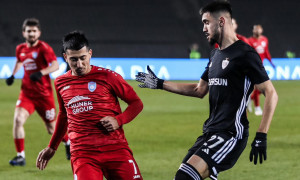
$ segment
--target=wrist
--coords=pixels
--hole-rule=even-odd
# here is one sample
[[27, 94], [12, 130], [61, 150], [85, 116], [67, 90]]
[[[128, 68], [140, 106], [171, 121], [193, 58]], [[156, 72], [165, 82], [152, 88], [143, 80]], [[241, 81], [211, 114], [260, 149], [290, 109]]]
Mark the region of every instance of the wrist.
[[157, 89], [163, 89], [163, 85], [164, 81], [163, 79], [159, 79], [158, 77], [157, 85]]
[[260, 132], [256, 132], [256, 137], [254, 138], [259, 139], [267, 139], [267, 134], [265, 133]]
[[43, 76], [43, 73], [40, 71], [36, 72], [40, 75], [38, 76]]
[[122, 114], [115, 116], [115, 118], [117, 121], [119, 126], [122, 126], [123, 125], [123, 121], [121, 115]]
[[58, 149], [54, 147], [49, 144], [48, 147], [48, 148], [54, 150], [52, 151], [56, 151]]

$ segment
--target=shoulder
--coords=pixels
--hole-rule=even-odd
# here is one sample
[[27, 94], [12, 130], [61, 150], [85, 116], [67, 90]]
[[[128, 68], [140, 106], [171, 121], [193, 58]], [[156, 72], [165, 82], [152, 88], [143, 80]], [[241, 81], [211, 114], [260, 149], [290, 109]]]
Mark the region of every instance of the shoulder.
[[39, 40], [39, 44], [40, 48], [47, 51], [48, 50], [52, 50], [52, 47], [47, 43], [43, 41]]
[[16, 50], [17, 52], [26, 47], [26, 43], [22, 43], [16, 46]]
[[268, 38], [266, 36], [262, 36], [261, 39], [264, 41], [268, 42]]
[[235, 48], [236, 53], [236, 57], [240, 58], [243, 60], [240, 62], [243, 62], [253, 59], [253, 57], [259, 57], [259, 56], [254, 48], [250, 46], [250, 45], [243, 41], [239, 40], [236, 45]]
[[68, 71], [61, 75], [57, 77], [54, 81], [55, 86], [58, 87], [62, 84], [68, 79], [70, 78], [68, 77], [72, 77], [71, 74], [71, 70]]
[[239, 39], [249, 44], [249, 43], [248, 39], [244, 36], [239, 34], [237, 34], [238, 39]]
[[249, 37], [248, 40], [250, 43], [256, 40], [252, 37]]
[[245, 52], [253, 52], [251, 51], [256, 52], [254, 48], [252, 47], [247, 43], [241, 40], [240, 40], [236, 43], [239, 43], [237, 45], [239, 49]]
[[210, 57], [213, 57], [218, 50], [218, 48], [214, 48], [210, 53]]
[[122, 78], [122, 76], [116, 72], [112, 70], [101, 67], [93, 66], [92, 69], [92, 73], [95, 74], [101, 75], [103, 78], [103, 76], [107, 78], [108, 79], [112, 80], [120, 78]]
[[264, 39], [268, 39], [266, 36], [262, 35], [261, 38]]

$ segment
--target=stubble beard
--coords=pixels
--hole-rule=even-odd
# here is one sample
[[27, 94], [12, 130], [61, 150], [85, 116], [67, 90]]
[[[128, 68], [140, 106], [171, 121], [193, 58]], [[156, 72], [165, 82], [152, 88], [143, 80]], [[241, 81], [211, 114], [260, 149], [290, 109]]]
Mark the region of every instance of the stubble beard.
[[219, 41], [220, 34], [221, 33], [219, 33], [217, 28], [216, 27], [212, 33], [214, 35], [208, 40], [210, 41], [208, 41], [211, 46], [214, 46], [217, 42], [219, 45], [218, 39]]

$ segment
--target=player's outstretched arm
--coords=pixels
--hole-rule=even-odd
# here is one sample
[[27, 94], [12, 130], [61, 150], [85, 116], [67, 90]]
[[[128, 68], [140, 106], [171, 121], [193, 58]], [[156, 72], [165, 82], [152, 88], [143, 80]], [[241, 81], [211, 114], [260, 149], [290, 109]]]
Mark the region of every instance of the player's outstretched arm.
[[59, 68], [59, 63], [56, 61], [52, 61], [50, 66], [49, 66], [46, 68], [41, 70], [42, 75], [46, 75], [58, 70]]
[[48, 147], [44, 149], [39, 153], [39, 154], [36, 161], [36, 165], [38, 169], [43, 170], [45, 169], [47, 165], [50, 160], [54, 155], [56, 151], [53, 149], [49, 147]]
[[14, 76], [19, 70], [22, 66], [24, 64], [21, 62], [17, 61], [14, 67], [12, 75], [8, 78], [6, 80], [6, 84], [9, 86], [13, 84], [15, 77]]
[[256, 136], [251, 144], [252, 148], [250, 154], [250, 158], [249, 156], [251, 163], [254, 159], [254, 164], [258, 164], [257, 163], [258, 158], [262, 164], [263, 160], [267, 160], [267, 151], [266, 153], [267, 147], [267, 133], [269, 129], [278, 100], [278, 96], [275, 89], [270, 80], [267, 81], [260, 84], [256, 85], [257, 89], [262, 92], [265, 96], [266, 97], [264, 105], [264, 109], [262, 119], [259, 127], [257, 131]]
[[40, 71], [35, 72], [30, 75], [30, 79], [33, 81], [38, 81], [43, 77], [41, 76], [47, 75], [59, 69], [59, 65], [57, 61], [52, 61], [51, 65], [44, 69], [43, 69]]
[[174, 93], [182, 95], [196, 97], [203, 98], [208, 92], [208, 83], [205, 81], [201, 79], [200, 79], [199, 83], [177, 83], [169, 81], [165, 81], [164, 86], [164, 90]]
[[197, 97], [203, 98], [207, 93], [208, 91], [208, 86], [207, 82], [201, 79], [200, 79], [199, 83], [177, 83], [169, 81], [161, 80], [163, 79], [158, 78], [150, 68], [151, 67], [147, 66], [148, 74], [143, 72], [139, 72], [136, 76], [136, 81], [143, 83], [144, 84], [139, 84], [139, 87], [144, 88], [157, 89], [161, 89], [174, 93], [182, 95]]

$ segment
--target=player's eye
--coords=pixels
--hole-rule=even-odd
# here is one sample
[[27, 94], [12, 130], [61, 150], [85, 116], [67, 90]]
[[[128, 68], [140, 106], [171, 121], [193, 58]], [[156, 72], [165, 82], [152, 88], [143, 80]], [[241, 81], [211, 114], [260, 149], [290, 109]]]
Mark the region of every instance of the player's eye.
[[73, 62], [76, 62], [77, 60], [77, 58], [71, 58], [69, 59]]
[[81, 56], [80, 58], [81, 60], [85, 60], [86, 58], [86, 56]]
[[209, 23], [209, 21], [207, 20], [203, 20], [203, 24], [208, 25]]

